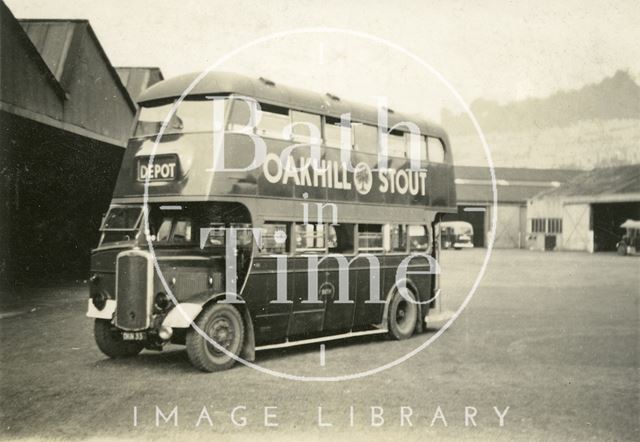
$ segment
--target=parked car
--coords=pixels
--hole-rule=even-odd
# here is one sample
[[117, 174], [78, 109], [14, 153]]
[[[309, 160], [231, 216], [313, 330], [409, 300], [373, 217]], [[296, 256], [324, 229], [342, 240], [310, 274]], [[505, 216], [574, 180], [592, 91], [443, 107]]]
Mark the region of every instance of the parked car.
[[640, 221], [628, 219], [619, 227], [626, 229], [625, 233], [617, 244], [617, 250], [619, 255], [640, 255]]
[[441, 229], [441, 247], [447, 249], [453, 247], [454, 249], [473, 248], [473, 227], [470, 223], [462, 221], [448, 221], [440, 223]]

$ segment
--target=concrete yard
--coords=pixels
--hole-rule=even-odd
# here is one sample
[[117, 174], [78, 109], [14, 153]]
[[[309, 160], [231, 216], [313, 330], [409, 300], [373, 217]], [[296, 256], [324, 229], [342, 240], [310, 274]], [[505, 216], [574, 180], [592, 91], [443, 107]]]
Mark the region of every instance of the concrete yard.
[[[341, 382], [305, 383], [275, 378], [241, 365], [223, 373], [203, 374], [192, 368], [182, 347], [172, 346], [161, 353], [146, 351], [131, 360], [106, 360], [93, 343], [92, 322], [85, 317], [87, 291], [81, 282], [3, 293], [0, 316], [3, 343], [0, 362], [1, 424], [3, 438], [186, 438], [200, 440], [242, 439], [260, 432], [265, 439], [296, 438], [301, 431], [311, 432], [305, 438], [372, 438], [390, 440], [461, 439], [542, 440], [640, 440], [639, 326], [640, 259], [609, 254], [548, 253], [519, 250], [495, 250], [479, 290], [451, 328], [420, 353], [397, 366], [372, 376]], [[320, 366], [319, 345], [258, 353], [256, 363], [266, 368], [297, 375], [314, 376], [353, 374], [388, 363], [418, 347], [434, 333], [434, 329], [403, 342], [368, 337], [326, 344], [326, 366]], [[448, 308], [455, 309], [465, 297], [479, 269], [485, 250], [445, 251], [442, 258], [444, 292]], [[166, 416], [177, 405], [178, 420], [156, 426], [156, 405]], [[246, 426], [236, 426], [229, 415], [239, 406], [234, 415], [238, 424], [246, 417]], [[213, 425], [200, 415], [205, 406]], [[318, 407], [322, 407], [322, 423], [333, 426], [319, 426]], [[275, 415], [266, 420], [279, 426], [265, 426], [265, 414]], [[504, 415], [502, 427], [496, 410]], [[134, 406], [138, 424], [134, 427]]]

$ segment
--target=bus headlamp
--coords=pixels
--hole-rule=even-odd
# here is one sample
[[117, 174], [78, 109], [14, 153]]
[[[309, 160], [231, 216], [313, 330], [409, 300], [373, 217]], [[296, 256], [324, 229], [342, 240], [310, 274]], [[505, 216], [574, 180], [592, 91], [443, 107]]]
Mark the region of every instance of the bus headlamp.
[[158, 294], [157, 292], [155, 299], [154, 304], [157, 310], [161, 311], [165, 311], [166, 310], [171, 306], [172, 302], [171, 300], [167, 294], [163, 292], [159, 292]]

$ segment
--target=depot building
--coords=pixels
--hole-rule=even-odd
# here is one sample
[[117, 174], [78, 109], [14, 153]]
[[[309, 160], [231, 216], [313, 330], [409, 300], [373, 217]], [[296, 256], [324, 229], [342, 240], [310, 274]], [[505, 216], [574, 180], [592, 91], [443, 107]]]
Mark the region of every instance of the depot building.
[[627, 219], [640, 220], [640, 164], [596, 169], [579, 174], [558, 187], [541, 192], [530, 199], [527, 204], [527, 247], [534, 250], [568, 250], [593, 252], [614, 251], [624, 232], [621, 226]]

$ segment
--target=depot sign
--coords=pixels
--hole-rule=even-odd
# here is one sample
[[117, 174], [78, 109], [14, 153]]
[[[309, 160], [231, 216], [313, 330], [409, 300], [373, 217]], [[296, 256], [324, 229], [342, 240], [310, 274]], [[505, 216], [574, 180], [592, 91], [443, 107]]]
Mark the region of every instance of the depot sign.
[[143, 157], [138, 160], [137, 177], [138, 181], [168, 181], [175, 180], [177, 176], [177, 157], [173, 155], [168, 156], [159, 156], [154, 158], [152, 162], [149, 161], [149, 157]]

